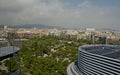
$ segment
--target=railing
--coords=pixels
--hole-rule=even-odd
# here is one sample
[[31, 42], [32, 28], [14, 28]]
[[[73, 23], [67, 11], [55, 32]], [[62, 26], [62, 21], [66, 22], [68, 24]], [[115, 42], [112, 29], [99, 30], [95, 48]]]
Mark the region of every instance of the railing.
[[17, 71], [10, 73], [4, 75], [20, 75], [20, 70], [15, 70]]

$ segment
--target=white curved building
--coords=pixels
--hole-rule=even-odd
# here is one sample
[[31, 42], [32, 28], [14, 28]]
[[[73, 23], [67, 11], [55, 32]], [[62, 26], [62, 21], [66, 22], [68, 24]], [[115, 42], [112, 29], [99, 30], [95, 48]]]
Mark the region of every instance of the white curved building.
[[88, 46], [83, 46], [78, 48], [78, 60], [74, 62], [73, 62], [67, 67], [67, 71], [68, 75], [120, 75], [120, 46], [106, 45], [86, 45]]

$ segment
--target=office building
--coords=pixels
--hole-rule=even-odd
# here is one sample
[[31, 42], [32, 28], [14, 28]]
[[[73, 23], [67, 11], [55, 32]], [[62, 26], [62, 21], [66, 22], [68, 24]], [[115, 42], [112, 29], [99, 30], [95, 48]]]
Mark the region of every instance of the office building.
[[77, 60], [74, 62], [73, 62], [67, 67], [67, 71], [68, 75], [120, 75], [120, 46], [106, 45], [86, 45], [88, 46], [83, 46], [78, 48], [78, 60]]

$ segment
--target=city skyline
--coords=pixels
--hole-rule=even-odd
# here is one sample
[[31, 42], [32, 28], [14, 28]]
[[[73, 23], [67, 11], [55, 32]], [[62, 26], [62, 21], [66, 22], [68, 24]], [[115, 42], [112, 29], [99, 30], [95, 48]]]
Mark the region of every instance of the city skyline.
[[67, 28], [85, 28], [89, 27], [100, 28], [107, 28], [120, 29], [119, 27], [120, 25], [120, 14], [119, 16], [120, 11], [119, 6], [120, 8], [120, 1], [118, 0], [99, 0], [101, 1], [91, 0], [55, 0], [49, 1], [51, 0], [9, 0], [11, 1], [0, 0], [0, 16], [1, 16], [0, 20], [0, 24], [9, 24], [13, 25], [28, 24], [43, 24], [47, 25], [58, 26]]

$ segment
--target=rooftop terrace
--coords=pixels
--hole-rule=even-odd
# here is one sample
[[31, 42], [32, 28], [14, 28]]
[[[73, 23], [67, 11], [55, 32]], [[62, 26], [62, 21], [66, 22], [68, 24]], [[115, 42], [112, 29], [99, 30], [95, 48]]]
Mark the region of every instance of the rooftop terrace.
[[91, 46], [86, 46], [88, 47], [84, 46], [81, 48], [86, 51], [91, 53], [100, 55], [112, 58], [117, 59], [119, 59], [120, 61], [120, 46], [106, 45], [91, 45], [93, 46], [89, 45]]

